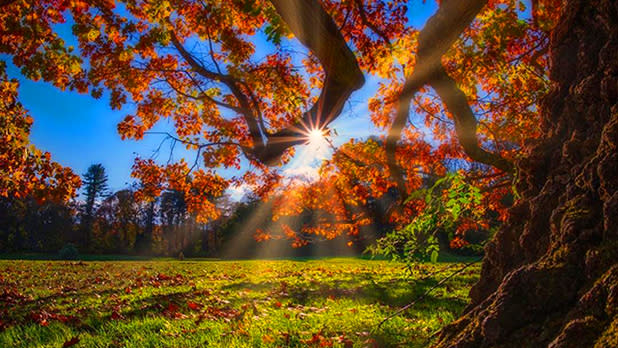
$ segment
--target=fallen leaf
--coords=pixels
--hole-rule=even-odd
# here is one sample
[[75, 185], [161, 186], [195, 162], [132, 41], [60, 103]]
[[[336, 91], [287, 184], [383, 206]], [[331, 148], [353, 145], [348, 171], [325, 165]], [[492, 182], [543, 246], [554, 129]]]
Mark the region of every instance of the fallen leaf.
[[124, 318], [123, 316], [116, 311], [113, 311], [111, 315], [111, 319], [114, 320], [120, 320]]
[[262, 336], [262, 341], [265, 343], [272, 343], [276, 340], [274, 338], [269, 335], [266, 334]]
[[65, 341], [62, 347], [63, 348], [69, 347], [74, 345], [78, 343], [80, 340], [78, 336], [75, 336], [69, 340]]
[[202, 308], [202, 305], [194, 302], [189, 301], [188, 300], [187, 305], [191, 310], [195, 310], [196, 311]]

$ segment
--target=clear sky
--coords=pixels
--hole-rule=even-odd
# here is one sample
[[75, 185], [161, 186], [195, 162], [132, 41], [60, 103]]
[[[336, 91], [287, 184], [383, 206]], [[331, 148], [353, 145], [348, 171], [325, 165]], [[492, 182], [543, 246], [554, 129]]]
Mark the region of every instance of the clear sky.
[[[31, 137], [32, 142], [39, 148], [51, 153], [53, 159], [63, 165], [71, 167], [78, 174], [84, 174], [89, 165], [96, 163], [102, 163], [108, 173], [110, 189], [117, 190], [126, 187], [132, 180], [130, 176], [131, 166], [136, 155], [149, 158], [162, 141], [162, 135], [148, 135], [142, 141], [121, 140], [116, 130], [116, 125], [128, 114], [132, 112], [132, 106], [128, 104], [121, 110], [111, 110], [107, 98], [95, 99], [87, 95], [82, 95], [74, 92], [62, 91], [44, 82], [34, 82], [21, 77], [19, 70], [9, 64], [8, 72], [9, 76], [20, 80], [20, 100], [34, 119]], [[377, 133], [369, 120], [367, 108], [367, 100], [374, 92], [378, 81], [367, 75], [367, 82], [363, 88], [352, 95], [349, 105], [344, 112], [330, 127], [336, 129], [339, 135], [333, 139], [336, 146], [352, 138], [363, 138]], [[328, 149], [324, 147], [318, 156], [304, 156], [302, 146], [298, 146], [297, 154], [287, 168], [289, 173], [307, 172], [319, 165], [319, 157], [329, 156]], [[436, 9], [435, 1], [412, 0], [409, 5], [409, 21], [414, 27], [419, 28]], [[60, 31], [67, 42], [71, 45], [70, 27], [65, 25]], [[164, 120], [157, 125], [154, 130], [172, 130], [171, 124]], [[183, 156], [191, 156], [189, 152], [176, 150], [174, 154], [176, 160]], [[169, 153], [164, 146], [158, 157], [166, 161]], [[6, 56], [0, 58], [6, 60]]]

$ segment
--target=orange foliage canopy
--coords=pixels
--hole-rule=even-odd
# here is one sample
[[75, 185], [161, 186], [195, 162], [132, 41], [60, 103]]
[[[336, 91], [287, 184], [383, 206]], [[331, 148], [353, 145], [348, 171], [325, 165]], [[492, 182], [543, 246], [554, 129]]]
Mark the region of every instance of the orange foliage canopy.
[[50, 200], [59, 201], [67, 200], [75, 195], [75, 191], [81, 184], [80, 178], [69, 169], [51, 160], [50, 152], [43, 152], [29, 143], [29, 134], [33, 120], [19, 102], [17, 93], [18, 81], [7, 79], [4, 63], [0, 61], [0, 128], [1, 132], [0, 141], [0, 197], [9, 197], [22, 198], [28, 196], [33, 197], [40, 201]]
[[[549, 87], [547, 44], [558, 6], [555, 0], [538, 1], [531, 10], [518, 0], [475, 1], [481, 9], [448, 51], [437, 58], [443, 75], [426, 80], [412, 97], [412, 103], [394, 153], [395, 165], [389, 162], [388, 139], [383, 135], [367, 140], [352, 140], [338, 149], [320, 168], [320, 180], [307, 184], [282, 179], [280, 169], [272, 164], [285, 164], [294, 155], [292, 146], [304, 142], [302, 127], [315, 122], [324, 127], [339, 115], [345, 101], [362, 83], [362, 75], [380, 78], [378, 93], [369, 101], [370, 118], [377, 128], [390, 131], [401, 103], [404, 83], [416, 70], [421, 30], [409, 25], [407, 1], [349, 0], [338, 1], [254, 0], [211, 1], [207, 0], [97, 0], [5, 0], [0, 2], [0, 52], [10, 55], [26, 77], [98, 96], [109, 91], [111, 108], [119, 109], [130, 101], [136, 108], [117, 127], [122, 138], [142, 139], [159, 120], [171, 120], [177, 132], [170, 137], [197, 153], [196, 163], [180, 162], [161, 165], [151, 160], [137, 159], [132, 174], [144, 184], [137, 196], [146, 200], [169, 188], [184, 192], [189, 207], [203, 222], [218, 216], [212, 200], [230, 185], [250, 186], [258, 197], [275, 200], [275, 219], [307, 210], [324, 211], [319, 220], [297, 232], [282, 228], [284, 235], [302, 244], [303, 233], [330, 238], [343, 234], [357, 235], [359, 227], [372, 221], [363, 207], [370, 198], [378, 198], [397, 186], [400, 193], [410, 193], [422, 186], [428, 175], [442, 175], [452, 169], [465, 169], [475, 185], [483, 186], [487, 208], [505, 215], [499, 200], [510, 191], [505, 183], [513, 173], [489, 165], [473, 163], [462, 137], [473, 135], [472, 144], [505, 163], [513, 163], [523, 142], [538, 135], [537, 102]], [[410, 200], [400, 209], [394, 210], [393, 221], [403, 223], [424, 206], [419, 200]], [[67, 47], [55, 30], [55, 24], [71, 21], [78, 48]], [[217, 175], [217, 168], [235, 168], [241, 174], [229, 180]], [[464, 98], [468, 105], [444, 103], [450, 92]], [[458, 110], [463, 108], [468, 118], [463, 130]], [[310, 28], [323, 37], [324, 45], [308, 34]], [[396, 168], [404, 187], [397, 182]], [[304, 6], [306, 13], [293, 11]]]

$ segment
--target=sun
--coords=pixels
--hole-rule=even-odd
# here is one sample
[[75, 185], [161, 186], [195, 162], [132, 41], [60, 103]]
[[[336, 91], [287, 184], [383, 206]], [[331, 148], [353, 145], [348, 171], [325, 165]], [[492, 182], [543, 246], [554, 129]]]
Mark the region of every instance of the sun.
[[325, 135], [323, 131], [324, 130], [318, 129], [317, 128], [309, 131], [308, 136], [308, 143], [313, 145], [320, 144], [325, 141]]
[[305, 159], [310, 160], [321, 159], [325, 159], [328, 154], [330, 150], [331, 144], [329, 137], [330, 131], [316, 127], [314, 128], [309, 128], [303, 132], [306, 138], [303, 152]]

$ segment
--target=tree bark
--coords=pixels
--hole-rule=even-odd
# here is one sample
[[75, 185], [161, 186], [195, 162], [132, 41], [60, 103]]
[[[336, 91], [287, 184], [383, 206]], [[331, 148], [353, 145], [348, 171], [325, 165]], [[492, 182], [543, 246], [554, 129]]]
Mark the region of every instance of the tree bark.
[[435, 347], [618, 347], [618, 31], [618, 2], [609, 0], [567, 0], [564, 5], [559, 22], [553, 33], [551, 43], [552, 70], [551, 79], [556, 83], [542, 105], [543, 137], [525, 147], [526, 158], [517, 163], [519, 175], [517, 189], [521, 197], [512, 209], [509, 221], [488, 245], [480, 279], [470, 293], [472, 302], [463, 316], [443, 330]]

